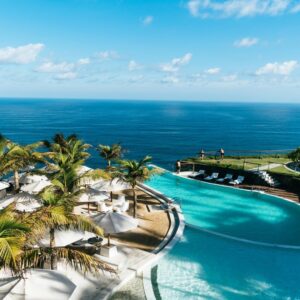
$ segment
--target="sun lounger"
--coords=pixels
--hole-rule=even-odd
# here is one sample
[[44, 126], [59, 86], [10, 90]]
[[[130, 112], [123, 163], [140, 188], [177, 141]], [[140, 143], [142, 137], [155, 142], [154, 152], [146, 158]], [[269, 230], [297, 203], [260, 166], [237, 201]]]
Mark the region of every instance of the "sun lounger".
[[107, 212], [112, 211], [113, 207], [112, 206], [108, 206], [103, 202], [99, 202], [98, 205], [98, 211], [103, 212]]
[[225, 174], [227, 175], [223, 178], [220, 178], [216, 180], [217, 182], [222, 183], [226, 181], [228, 181], [232, 180], [233, 176], [232, 174]]
[[198, 176], [204, 175], [205, 173], [205, 171], [204, 170], [200, 170], [197, 172], [192, 172], [189, 176], [189, 177], [194, 178]]
[[239, 177], [235, 180], [230, 181], [229, 184], [236, 185], [241, 184], [244, 180], [244, 176], [237, 176]]
[[211, 181], [218, 178], [219, 173], [212, 173], [211, 175], [204, 178], [204, 180], [209, 181]]

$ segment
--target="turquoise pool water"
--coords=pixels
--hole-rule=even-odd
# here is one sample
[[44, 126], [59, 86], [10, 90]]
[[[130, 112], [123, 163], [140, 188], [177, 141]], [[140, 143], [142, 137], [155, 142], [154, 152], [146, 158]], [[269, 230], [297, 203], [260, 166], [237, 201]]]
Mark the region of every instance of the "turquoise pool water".
[[151, 187], [176, 200], [181, 204], [185, 219], [187, 223], [198, 227], [234, 237], [258, 242], [276, 244], [282, 244], [294, 246], [300, 246], [300, 206], [273, 196], [254, 192], [230, 188], [180, 177], [167, 172], [152, 178], [146, 183]]
[[157, 299], [168, 300], [187, 299], [232, 300], [255, 299], [264, 300], [268, 299], [289, 300], [300, 299], [299, 277], [300, 271], [300, 250], [265, 246], [226, 238], [198, 229], [200, 227], [235, 237], [266, 243], [275, 243], [299, 246], [300, 242], [299, 232], [300, 218], [299, 206], [274, 197], [197, 182], [188, 179], [180, 178], [169, 173], [165, 173], [150, 180], [147, 184], [168, 196], [175, 198], [181, 203], [185, 220], [197, 228], [187, 226], [181, 239], [167, 255], [161, 259], [158, 265], [154, 282]]
[[207, 300], [241, 300], [246, 299], [271, 300], [291, 300], [300, 299], [299, 277], [300, 271], [300, 255], [299, 251], [266, 247], [245, 243], [219, 237], [190, 228], [186, 228], [184, 235], [171, 251], [159, 263], [157, 270], [158, 291], [162, 300], [200, 299]]

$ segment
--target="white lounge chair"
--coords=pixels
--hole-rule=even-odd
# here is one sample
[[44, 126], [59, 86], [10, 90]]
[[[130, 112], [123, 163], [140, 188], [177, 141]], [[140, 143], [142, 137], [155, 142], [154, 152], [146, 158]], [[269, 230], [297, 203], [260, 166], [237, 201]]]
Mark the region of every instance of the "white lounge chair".
[[229, 184], [236, 185], [241, 184], [244, 180], [245, 179], [244, 176], [237, 176], [239, 177], [235, 180], [230, 181]]
[[232, 180], [233, 176], [232, 174], [225, 174], [227, 175], [223, 178], [220, 178], [216, 180], [217, 182], [222, 183], [226, 181], [227, 179], [228, 181]]
[[112, 211], [113, 207], [112, 206], [108, 206], [104, 203], [106, 202], [98, 202], [98, 210], [101, 212], [107, 212]]
[[130, 202], [126, 201], [119, 207], [121, 212], [126, 212], [129, 208], [129, 203]]
[[212, 173], [211, 175], [204, 178], [204, 180], [209, 181], [213, 180], [218, 178], [219, 173]]
[[205, 170], [200, 170], [197, 172], [192, 172], [189, 176], [189, 177], [194, 178], [198, 176], [203, 175], [205, 174]]
[[113, 205], [116, 206], [120, 206], [124, 204], [122, 203], [124, 203], [126, 199], [125, 200], [125, 195], [120, 195], [119, 194], [118, 199], [113, 199]]

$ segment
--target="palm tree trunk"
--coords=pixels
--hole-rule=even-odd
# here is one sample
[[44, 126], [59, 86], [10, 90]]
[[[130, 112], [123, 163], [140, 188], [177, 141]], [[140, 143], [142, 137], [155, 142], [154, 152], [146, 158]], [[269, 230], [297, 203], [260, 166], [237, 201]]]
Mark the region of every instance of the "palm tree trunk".
[[55, 244], [55, 232], [54, 228], [51, 228], [50, 231], [50, 247], [51, 251], [50, 260], [50, 264], [51, 270], [55, 270], [57, 267], [56, 260], [56, 256], [53, 250], [54, 250]]
[[134, 204], [133, 217], [136, 218], [137, 216], [137, 198], [136, 194], [135, 187], [132, 187], [132, 191], [133, 195]]
[[14, 170], [14, 178], [15, 190], [18, 191], [19, 191], [20, 187], [19, 178], [19, 174], [17, 170]]

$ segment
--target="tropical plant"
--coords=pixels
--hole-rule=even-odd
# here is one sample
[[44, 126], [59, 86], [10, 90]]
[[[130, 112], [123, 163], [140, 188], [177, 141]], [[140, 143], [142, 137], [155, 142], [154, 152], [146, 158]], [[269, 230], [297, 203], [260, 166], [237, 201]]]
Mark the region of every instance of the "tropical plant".
[[50, 151], [47, 154], [48, 158], [47, 165], [48, 172], [45, 173], [52, 182], [53, 186], [48, 189], [54, 189], [58, 194], [63, 195], [65, 199], [70, 196], [75, 196], [78, 194], [81, 183], [85, 179], [109, 178], [108, 174], [101, 170], [94, 170], [86, 169], [83, 165], [90, 155], [87, 151], [91, 146], [78, 139], [76, 135], [71, 135], [65, 138], [62, 134], [56, 134], [53, 139], [53, 143], [46, 141], [45, 143]]
[[122, 154], [122, 148], [120, 144], [114, 144], [110, 146], [108, 145], [101, 145], [101, 144], [96, 148], [98, 151], [100, 156], [106, 160], [107, 164], [107, 168], [110, 169], [111, 167], [111, 162], [120, 159], [120, 158]]
[[0, 269], [4, 268], [9, 269], [16, 274], [20, 273], [21, 269], [21, 259], [26, 239], [26, 234], [31, 230], [25, 224], [15, 219], [8, 215], [1, 213], [0, 218]]
[[139, 182], [141, 183], [149, 179], [153, 175], [158, 171], [155, 169], [150, 169], [146, 166], [151, 160], [151, 156], [147, 156], [139, 161], [131, 160], [124, 160], [120, 161], [120, 170], [116, 172], [114, 176], [127, 183], [131, 186], [133, 196], [134, 204], [133, 215], [135, 219], [137, 216], [137, 202], [136, 187]]
[[288, 158], [289, 158], [297, 164], [299, 165], [300, 163], [300, 147], [298, 147], [298, 148], [288, 154]]
[[34, 165], [39, 162], [44, 162], [44, 154], [35, 150], [42, 146], [43, 146], [43, 142], [38, 142], [31, 144], [26, 145], [22, 145], [8, 141], [1, 142], [5, 144], [5, 152], [2, 157], [0, 168], [0, 174], [6, 174], [10, 172], [14, 172], [14, 182], [15, 190], [18, 191], [20, 187], [19, 178], [19, 171], [28, 167]]
[[[57, 260], [62, 260], [76, 269], [85, 272], [97, 273], [101, 270], [106, 270], [114, 273], [114, 270], [102, 261], [83, 252], [67, 246], [56, 246], [55, 232], [58, 230], [70, 230], [88, 231], [100, 236], [104, 235], [102, 229], [95, 224], [89, 218], [79, 215], [74, 215], [70, 209], [70, 198], [66, 199], [49, 191], [45, 191], [42, 195], [43, 205], [41, 208], [32, 213], [22, 214], [21, 221], [31, 228], [31, 232], [26, 237], [26, 242], [23, 254], [21, 259], [23, 269], [34, 267], [44, 267], [44, 262], [50, 262], [50, 269], [56, 269]], [[39, 243], [40, 239], [46, 236], [49, 236], [49, 246]]]

